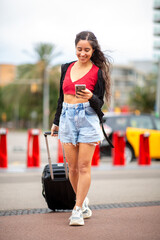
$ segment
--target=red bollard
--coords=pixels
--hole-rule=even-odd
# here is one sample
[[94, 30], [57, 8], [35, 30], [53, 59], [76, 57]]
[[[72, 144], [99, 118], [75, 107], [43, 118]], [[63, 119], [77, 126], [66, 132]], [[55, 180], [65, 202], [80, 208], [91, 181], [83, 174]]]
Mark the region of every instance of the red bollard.
[[31, 139], [32, 141], [31, 134], [31, 130], [32, 129], [28, 130], [28, 136], [27, 151], [27, 167], [33, 167], [32, 155], [31, 148]]
[[57, 159], [57, 163], [63, 163], [63, 154], [62, 145], [59, 139], [58, 140], [58, 150]]
[[3, 128], [0, 128], [0, 168], [7, 168], [8, 166], [8, 161], [7, 146], [7, 131], [8, 133], [7, 129]]
[[121, 132], [115, 132], [113, 135], [113, 142], [114, 148], [112, 149], [112, 153], [113, 165], [125, 165], [125, 133]]
[[99, 145], [100, 144], [96, 145], [95, 151], [92, 159], [92, 164], [90, 165], [95, 166], [99, 166], [100, 156], [100, 149]]
[[27, 155], [27, 167], [40, 167], [40, 151], [39, 140], [40, 130], [38, 129], [32, 129], [28, 130], [28, 138]]
[[150, 135], [147, 131], [146, 133], [140, 134], [140, 138], [139, 151], [138, 164], [141, 165], [150, 165], [151, 163], [150, 153], [149, 144], [149, 137]]
[[32, 150], [33, 166], [36, 167], [40, 167], [40, 152], [39, 139], [40, 131], [38, 129], [34, 129], [32, 130], [33, 140], [33, 146]]

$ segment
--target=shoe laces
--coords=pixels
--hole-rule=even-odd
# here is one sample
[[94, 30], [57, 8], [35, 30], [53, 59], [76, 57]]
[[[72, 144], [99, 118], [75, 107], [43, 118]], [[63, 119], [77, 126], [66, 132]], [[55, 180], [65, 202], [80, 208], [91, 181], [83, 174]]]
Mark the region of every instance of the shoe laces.
[[80, 218], [82, 214], [82, 212], [81, 208], [76, 206], [76, 208], [72, 210], [72, 214], [69, 219], [70, 221], [71, 219], [72, 218]]
[[88, 198], [86, 197], [83, 203], [82, 208], [82, 212], [86, 210], [88, 207]]

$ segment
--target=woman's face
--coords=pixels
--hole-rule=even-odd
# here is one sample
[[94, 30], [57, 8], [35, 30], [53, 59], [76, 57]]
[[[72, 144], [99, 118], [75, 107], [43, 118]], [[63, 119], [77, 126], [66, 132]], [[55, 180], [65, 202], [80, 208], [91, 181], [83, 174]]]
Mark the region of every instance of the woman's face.
[[76, 53], [78, 60], [82, 63], [86, 63], [91, 60], [89, 59], [91, 58], [94, 51], [90, 43], [88, 42], [90, 41], [85, 40], [81, 40], [77, 43], [76, 48]]

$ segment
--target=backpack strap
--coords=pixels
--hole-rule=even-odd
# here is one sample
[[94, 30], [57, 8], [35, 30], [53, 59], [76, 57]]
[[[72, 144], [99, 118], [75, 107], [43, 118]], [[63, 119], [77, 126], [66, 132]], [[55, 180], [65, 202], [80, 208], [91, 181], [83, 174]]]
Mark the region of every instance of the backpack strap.
[[111, 148], [115, 148], [114, 147], [111, 141], [107, 135], [104, 129], [103, 122], [102, 123], [102, 129], [103, 133]]

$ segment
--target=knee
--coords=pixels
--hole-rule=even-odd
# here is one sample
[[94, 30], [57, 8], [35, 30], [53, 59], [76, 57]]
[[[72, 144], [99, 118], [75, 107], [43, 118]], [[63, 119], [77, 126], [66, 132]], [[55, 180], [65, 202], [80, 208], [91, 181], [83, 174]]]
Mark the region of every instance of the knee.
[[77, 175], [78, 173], [78, 168], [77, 167], [69, 166], [69, 174], [73, 176]]
[[82, 174], [86, 174], [90, 173], [90, 165], [83, 163], [84, 164], [80, 164], [79, 167], [79, 173]]

